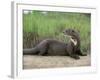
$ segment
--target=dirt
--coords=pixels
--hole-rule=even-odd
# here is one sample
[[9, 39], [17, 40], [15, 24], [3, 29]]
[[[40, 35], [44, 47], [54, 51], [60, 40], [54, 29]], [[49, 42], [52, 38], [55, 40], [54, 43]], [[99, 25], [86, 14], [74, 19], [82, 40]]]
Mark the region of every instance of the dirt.
[[40, 56], [28, 55], [24, 55], [23, 58], [23, 69], [29, 69], [44, 68], [50, 68], [65, 67], [73, 67], [86, 66], [90, 66], [91, 64], [91, 56], [90, 55], [84, 56], [80, 56], [80, 59], [78, 60], [76, 60], [68, 56]]

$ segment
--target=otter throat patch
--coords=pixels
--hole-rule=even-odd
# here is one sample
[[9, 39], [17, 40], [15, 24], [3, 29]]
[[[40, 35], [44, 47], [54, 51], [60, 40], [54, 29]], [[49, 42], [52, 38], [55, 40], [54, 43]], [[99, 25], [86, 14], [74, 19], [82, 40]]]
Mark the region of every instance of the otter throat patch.
[[71, 38], [71, 40], [76, 47], [77, 44], [77, 40]]

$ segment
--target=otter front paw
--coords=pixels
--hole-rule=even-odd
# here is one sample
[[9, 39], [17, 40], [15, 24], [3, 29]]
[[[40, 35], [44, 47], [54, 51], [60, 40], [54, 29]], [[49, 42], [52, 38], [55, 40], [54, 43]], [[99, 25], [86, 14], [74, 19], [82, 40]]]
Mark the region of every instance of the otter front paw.
[[73, 57], [77, 60], [81, 58], [78, 56]]
[[81, 58], [77, 55], [70, 55], [71, 57], [77, 60]]

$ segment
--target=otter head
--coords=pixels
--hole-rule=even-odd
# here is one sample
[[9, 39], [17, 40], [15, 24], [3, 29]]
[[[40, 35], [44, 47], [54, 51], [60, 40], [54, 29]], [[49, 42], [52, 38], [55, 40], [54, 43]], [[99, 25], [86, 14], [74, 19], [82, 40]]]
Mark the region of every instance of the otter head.
[[63, 32], [64, 34], [65, 35], [66, 35], [70, 37], [73, 37], [78, 36], [77, 32], [75, 30], [71, 29], [67, 29]]
[[70, 37], [70, 41], [73, 43], [75, 44], [73, 45], [77, 45], [77, 39], [79, 39], [79, 35], [78, 32], [72, 29], [67, 29], [62, 33], [65, 33], [63, 34], [69, 37]]

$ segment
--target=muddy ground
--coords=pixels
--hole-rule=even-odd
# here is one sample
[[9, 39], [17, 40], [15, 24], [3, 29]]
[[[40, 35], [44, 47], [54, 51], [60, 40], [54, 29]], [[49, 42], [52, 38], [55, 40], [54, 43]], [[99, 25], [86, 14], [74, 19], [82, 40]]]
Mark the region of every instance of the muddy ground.
[[49, 68], [64, 67], [69, 67], [84, 66], [90, 66], [91, 64], [91, 56], [90, 55], [84, 56], [80, 56], [80, 59], [78, 60], [74, 60], [76, 59], [71, 58], [68, 56], [40, 56], [28, 55], [24, 55], [23, 58], [23, 68], [25, 69], [29, 69], [44, 68]]

